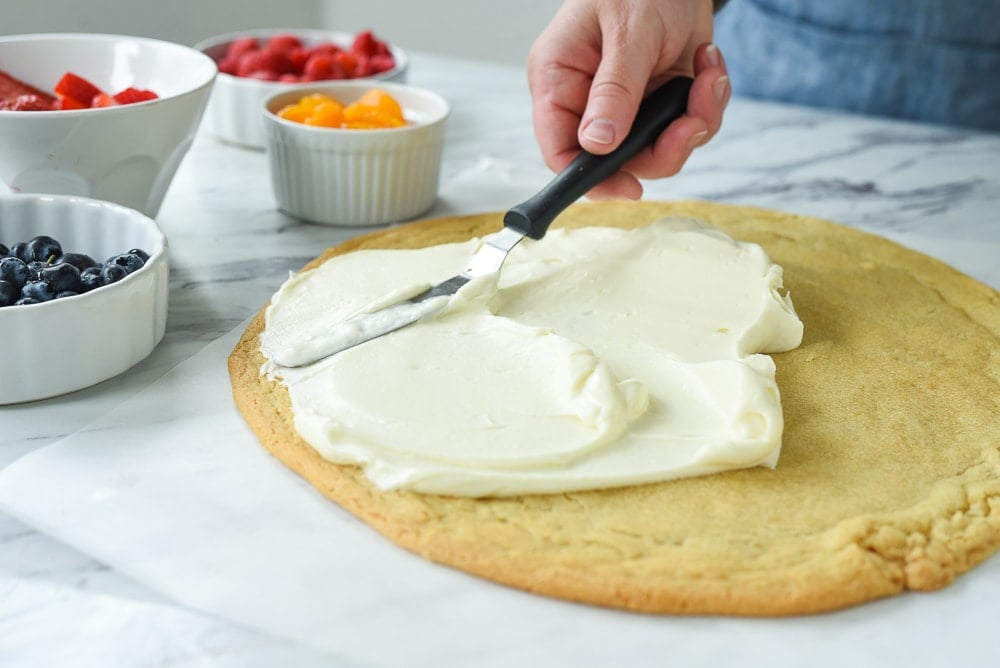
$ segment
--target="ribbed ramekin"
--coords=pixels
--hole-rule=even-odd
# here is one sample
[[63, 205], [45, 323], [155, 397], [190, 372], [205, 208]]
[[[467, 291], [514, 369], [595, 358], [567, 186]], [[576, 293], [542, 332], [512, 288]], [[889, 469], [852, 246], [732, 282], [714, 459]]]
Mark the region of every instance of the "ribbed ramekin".
[[[317, 223], [348, 226], [372, 226], [411, 219], [429, 210], [436, 200], [444, 141], [445, 123], [449, 113], [448, 103], [437, 94], [409, 86], [384, 82], [361, 81], [328, 83], [284, 93], [270, 98], [265, 105], [264, 116], [272, 186], [278, 207], [293, 216]], [[373, 88], [380, 88], [393, 96], [402, 107], [408, 124], [398, 128], [365, 130], [316, 127], [282, 119], [276, 112], [306, 95], [318, 93], [333, 97], [346, 106]]]

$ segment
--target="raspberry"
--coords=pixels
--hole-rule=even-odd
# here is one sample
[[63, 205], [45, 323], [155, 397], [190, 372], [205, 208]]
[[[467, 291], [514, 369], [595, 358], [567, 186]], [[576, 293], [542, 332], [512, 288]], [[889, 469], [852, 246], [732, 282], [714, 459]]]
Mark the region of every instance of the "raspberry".
[[334, 43], [328, 42], [324, 42], [314, 46], [312, 49], [312, 53], [325, 53], [331, 55], [341, 52], [343, 49]]
[[391, 54], [375, 54], [367, 61], [372, 74], [374, 74], [390, 70], [395, 66], [395, 60]]
[[370, 60], [367, 56], [361, 55], [355, 56], [356, 64], [352, 71], [352, 75], [357, 78], [362, 78], [370, 76], [374, 73], [374, 71], [371, 66]]
[[288, 52], [288, 56], [294, 67], [296, 73], [302, 73], [307, 62], [312, 53], [307, 47], [298, 47], [292, 49]]
[[250, 76], [260, 72], [267, 72], [273, 74], [276, 78], [285, 73], [293, 73], [295, 69], [294, 65], [286, 54], [269, 50], [260, 50], [243, 54], [240, 58], [237, 70], [238, 76]]
[[334, 60], [340, 67], [348, 78], [355, 76], [355, 72], [359, 64], [359, 57], [352, 53], [344, 51], [341, 51], [333, 56]]
[[256, 51], [259, 47], [257, 39], [249, 37], [237, 39], [230, 43], [227, 49], [226, 56], [230, 58], [237, 59], [245, 53]]
[[353, 52], [367, 56], [373, 55], [376, 51], [376, 40], [371, 30], [368, 30], [357, 33], [353, 41], [351, 49]]
[[239, 58], [235, 57], [227, 56], [218, 62], [218, 67], [220, 72], [234, 76], [238, 75], [237, 74]]
[[293, 35], [289, 34], [281, 34], [271, 37], [267, 42], [265, 48], [268, 49], [288, 53], [297, 48], [301, 48], [303, 45], [300, 39]]
[[316, 53], [311, 56], [304, 67], [303, 74], [303, 79], [310, 81], [329, 79], [344, 78], [343, 68], [336, 61], [334, 56], [326, 53]]
[[266, 49], [264, 52], [263, 62], [265, 66], [264, 69], [268, 70], [277, 74], [294, 73], [297, 69], [288, 54], [283, 52]]

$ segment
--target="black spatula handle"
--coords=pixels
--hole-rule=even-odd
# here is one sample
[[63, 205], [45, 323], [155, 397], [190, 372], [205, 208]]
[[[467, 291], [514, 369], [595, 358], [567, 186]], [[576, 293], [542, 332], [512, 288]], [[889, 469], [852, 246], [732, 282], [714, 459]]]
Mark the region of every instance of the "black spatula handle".
[[666, 127], [685, 112], [692, 79], [678, 76], [657, 89], [644, 99], [639, 108], [631, 130], [620, 146], [611, 153], [601, 156], [583, 152], [536, 195], [509, 210], [504, 218], [504, 225], [524, 233], [534, 239], [542, 238], [553, 221], [561, 212], [605, 179], [615, 173], [630, 159], [643, 149], [653, 143]]

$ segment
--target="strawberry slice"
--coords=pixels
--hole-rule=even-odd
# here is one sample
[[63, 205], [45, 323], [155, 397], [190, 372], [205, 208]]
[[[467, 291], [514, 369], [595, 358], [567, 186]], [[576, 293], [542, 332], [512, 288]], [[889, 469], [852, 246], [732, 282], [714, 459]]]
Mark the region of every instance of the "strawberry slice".
[[59, 97], [53, 104], [53, 109], [60, 110], [76, 110], [89, 108], [89, 104], [84, 103], [69, 97]]
[[[4, 71], [0, 70], [0, 101], [7, 102], [23, 96], [31, 96], [35, 98], [32, 102], [33, 105], [44, 105], [51, 109], [56, 100], [53, 96], [30, 85], [12, 76]], [[28, 103], [22, 100], [22, 104]]]
[[112, 96], [102, 92], [93, 98], [90, 104], [90, 108], [101, 108], [105, 107], [116, 106], [119, 104], [116, 99]]
[[113, 97], [114, 101], [119, 104], [129, 104], [158, 99], [158, 95], [153, 91], [144, 89], [140, 89], [133, 87], [129, 87], [117, 93]]
[[3, 99], [0, 99], [0, 110], [17, 111], [49, 111], [54, 109], [54, 100], [47, 100], [37, 95], [29, 94], [25, 94]]
[[63, 102], [63, 109], [89, 108], [93, 100], [104, 92], [87, 80], [69, 71], [59, 81], [54, 88], [55, 92]]

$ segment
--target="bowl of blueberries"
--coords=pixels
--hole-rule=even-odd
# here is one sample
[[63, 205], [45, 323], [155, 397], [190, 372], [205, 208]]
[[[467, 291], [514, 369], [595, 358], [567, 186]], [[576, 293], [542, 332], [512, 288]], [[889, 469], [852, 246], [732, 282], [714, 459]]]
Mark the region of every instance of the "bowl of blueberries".
[[109, 202], [66, 195], [22, 194], [0, 196], [0, 323], [4, 344], [0, 349], [0, 368], [4, 368], [4, 380], [0, 384], [0, 405], [39, 400], [79, 390], [118, 375], [148, 356], [164, 336], [166, 320], [168, 281], [167, 241], [153, 220], [135, 210]]

